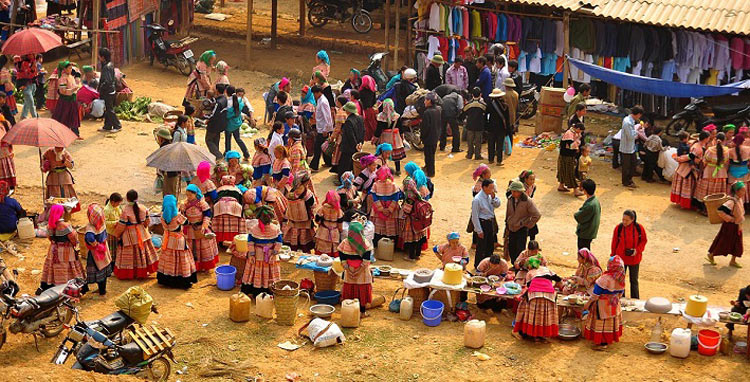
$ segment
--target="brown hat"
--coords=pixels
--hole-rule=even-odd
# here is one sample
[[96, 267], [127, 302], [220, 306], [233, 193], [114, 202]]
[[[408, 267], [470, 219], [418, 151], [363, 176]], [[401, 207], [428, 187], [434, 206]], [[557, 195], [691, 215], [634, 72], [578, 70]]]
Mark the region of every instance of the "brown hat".
[[503, 82], [503, 84], [506, 88], [510, 87], [511, 88], [515, 88], [516, 86], [515, 81], [511, 78], [505, 78]]

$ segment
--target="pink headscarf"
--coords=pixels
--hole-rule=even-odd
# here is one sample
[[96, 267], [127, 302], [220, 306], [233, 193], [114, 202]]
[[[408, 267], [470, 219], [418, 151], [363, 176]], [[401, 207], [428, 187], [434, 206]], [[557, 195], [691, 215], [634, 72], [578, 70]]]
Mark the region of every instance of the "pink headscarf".
[[57, 222], [63, 217], [65, 211], [63, 206], [59, 204], [55, 204], [50, 207], [49, 213], [48, 224], [48, 229], [52, 230], [56, 229]]
[[393, 177], [392, 174], [390, 170], [391, 169], [386, 166], [382, 166], [377, 170], [376, 174], [379, 181], [383, 181], [387, 179], [391, 179], [392, 181]]
[[367, 167], [371, 164], [375, 162], [378, 158], [371, 154], [370, 154], [364, 156], [359, 159], [361, 166], [366, 168]]
[[283, 77], [279, 82], [279, 88], [280, 90], [290, 83], [289, 79], [285, 77]]
[[368, 89], [372, 91], [373, 92], [377, 92], [377, 86], [375, 81], [374, 78], [369, 75], [366, 75], [362, 77], [362, 82], [360, 87], [359, 90]]
[[482, 163], [477, 167], [473, 173], [473, 180], [475, 180], [476, 181], [485, 171], [489, 169], [489, 166], [485, 164]]
[[206, 161], [202, 161], [198, 166], [197, 169], [197, 173], [198, 179], [202, 182], [204, 182], [210, 178], [210, 172], [211, 168], [210, 163]]
[[601, 267], [598, 260], [591, 251], [587, 248], [581, 248], [578, 253], [585, 261], [583, 262], [589, 266], [595, 266], [599, 268], [601, 268]]
[[749, 130], [748, 126], [741, 126], [739, 129], [739, 133], [747, 133]]
[[340, 197], [338, 193], [334, 189], [327, 191], [325, 199], [325, 203], [328, 204], [337, 210], [340, 210], [341, 206], [340, 205]]
[[713, 131], [717, 129], [716, 125], [712, 124], [709, 124], [703, 128], [704, 131], [709, 132]]

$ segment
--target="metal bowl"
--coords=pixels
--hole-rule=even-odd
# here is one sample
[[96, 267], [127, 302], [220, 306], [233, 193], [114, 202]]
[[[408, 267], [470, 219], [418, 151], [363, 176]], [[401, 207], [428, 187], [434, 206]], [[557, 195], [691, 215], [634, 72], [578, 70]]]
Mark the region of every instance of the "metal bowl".
[[666, 343], [650, 342], [644, 345], [644, 346], [646, 350], [650, 353], [655, 354], [661, 354], [665, 353], [668, 349], [669, 347]]
[[579, 327], [571, 324], [561, 324], [559, 327], [558, 337], [563, 340], [575, 340], [581, 335], [581, 331]]
[[310, 307], [309, 309], [312, 314], [319, 318], [330, 318], [335, 310], [334, 306], [326, 304], [317, 304]]

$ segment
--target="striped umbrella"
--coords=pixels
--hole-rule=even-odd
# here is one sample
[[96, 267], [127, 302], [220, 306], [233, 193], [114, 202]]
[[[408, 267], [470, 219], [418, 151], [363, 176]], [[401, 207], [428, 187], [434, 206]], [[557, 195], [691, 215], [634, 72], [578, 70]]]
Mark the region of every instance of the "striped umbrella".
[[78, 136], [66, 126], [56, 120], [49, 118], [29, 118], [19, 122], [10, 129], [2, 139], [5, 142], [14, 145], [21, 145], [37, 147], [67, 147], [77, 140]]
[[61, 37], [50, 31], [39, 28], [30, 28], [13, 33], [8, 39], [2, 47], [2, 54], [7, 55], [18, 55], [22, 56], [30, 54], [44, 53], [50, 50], [63, 45]]
[[215, 157], [205, 148], [198, 145], [184, 142], [176, 142], [164, 146], [158, 149], [146, 158], [148, 168], [152, 167], [169, 172], [194, 172], [202, 161], [207, 161], [213, 165], [215, 164]]

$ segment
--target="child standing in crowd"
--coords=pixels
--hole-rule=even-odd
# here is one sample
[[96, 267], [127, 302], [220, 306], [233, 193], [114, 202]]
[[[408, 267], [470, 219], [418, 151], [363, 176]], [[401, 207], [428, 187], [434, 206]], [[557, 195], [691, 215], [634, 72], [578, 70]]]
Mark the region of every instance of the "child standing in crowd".
[[[580, 157], [578, 163], [578, 179], [580, 185], [586, 179], [588, 179], [588, 175], [592, 161], [590, 157], [590, 147], [585, 144], [580, 147]], [[582, 193], [582, 189], [579, 185], [579, 188]]]
[[253, 176], [253, 186], [259, 186], [263, 177], [272, 174], [272, 160], [268, 150], [268, 145], [265, 138], [259, 138], [254, 140], [255, 153], [252, 158]]
[[107, 279], [112, 273], [112, 261], [109, 249], [107, 245], [108, 237], [106, 230], [106, 219], [104, 210], [98, 203], [93, 203], [88, 206], [87, 215], [89, 223], [86, 227], [85, 240], [85, 246], [87, 250], [86, 268], [87, 278], [87, 285], [83, 288], [88, 291], [88, 284], [96, 283], [98, 286], [98, 291], [101, 296], [106, 295]]
[[[448, 243], [433, 246], [433, 251], [441, 262], [443, 267], [447, 264], [456, 262], [465, 267], [469, 260], [469, 254], [467, 249], [460, 242], [460, 236], [458, 232], [452, 232], [447, 235]], [[460, 258], [457, 262], [455, 258]]]
[[195, 128], [193, 116], [195, 112], [195, 108], [191, 105], [185, 105], [185, 110], [183, 115], [187, 118], [187, 120], [184, 125], [187, 133], [187, 142], [195, 145]]
[[315, 217], [318, 227], [315, 236], [315, 248], [316, 254], [326, 254], [330, 256], [338, 257], [337, 247], [341, 240], [343, 212], [341, 205], [341, 199], [336, 190], [329, 190], [326, 194], [325, 201], [318, 210]]
[[390, 169], [385, 166], [381, 166], [377, 171], [377, 179], [374, 183], [371, 190], [370, 195], [372, 199], [372, 206], [370, 214], [370, 219], [373, 223], [375, 227], [375, 245], [377, 245], [381, 238], [386, 238], [395, 239], [398, 233], [398, 224], [399, 202], [401, 194], [399, 187], [395, 184]]
[[363, 233], [364, 227], [360, 222], [353, 222], [348, 225], [347, 238], [340, 243], [338, 247], [344, 269], [344, 283], [342, 289], [342, 299], [359, 299], [360, 311], [366, 318], [365, 308], [372, 300], [372, 284], [373, 280], [370, 268], [370, 264], [373, 258], [372, 253], [373, 246], [370, 240], [365, 237]]
[[112, 257], [113, 264], [117, 253], [119, 239], [115, 235], [115, 229], [121, 215], [122, 209], [120, 206], [123, 200], [122, 195], [116, 192], [111, 194], [105, 203], [104, 212], [107, 236], [107, 242], [110, 254]]

